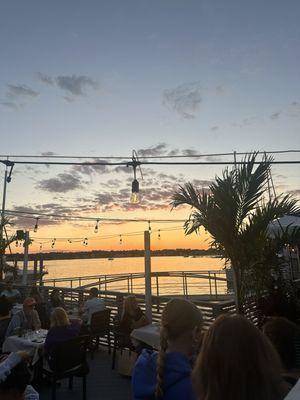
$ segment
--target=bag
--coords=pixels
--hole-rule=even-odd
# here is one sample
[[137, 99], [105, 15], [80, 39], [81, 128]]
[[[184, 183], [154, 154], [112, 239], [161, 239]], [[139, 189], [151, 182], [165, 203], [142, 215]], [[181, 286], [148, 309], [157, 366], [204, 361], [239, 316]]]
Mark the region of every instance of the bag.
[[120, 349], [122, 350], [118, 350], [116, 355], [117, 361], [117, 372], [122, 375], [125, 376], [131, 377], [133, 369], [135, 365], [138, 355], [137, 353], [128, 349]]

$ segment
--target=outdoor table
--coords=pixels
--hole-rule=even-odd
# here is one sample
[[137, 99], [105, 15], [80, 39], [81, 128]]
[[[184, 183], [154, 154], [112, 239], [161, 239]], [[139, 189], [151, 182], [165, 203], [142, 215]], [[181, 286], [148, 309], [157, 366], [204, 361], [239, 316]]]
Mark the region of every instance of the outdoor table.
[[160, 348], [160, 327], [157, 323], [154, 323], [135, 329], [131, 332], [131, 338], [134, 340], [145, 343], [157, 350]]
[[2, 348], [2, 352], [16, 352], [21, 350], [26, 351], [32, 356], [32, 365], [36, 364], [39, 360], [41, 356], [41, 352], [44, 346], [45, 340], [47, 334], [47, 330], [42, 329], [38, 331], [30, 331], [22, 337], [15, 335], [7, 337], [4, 342]]

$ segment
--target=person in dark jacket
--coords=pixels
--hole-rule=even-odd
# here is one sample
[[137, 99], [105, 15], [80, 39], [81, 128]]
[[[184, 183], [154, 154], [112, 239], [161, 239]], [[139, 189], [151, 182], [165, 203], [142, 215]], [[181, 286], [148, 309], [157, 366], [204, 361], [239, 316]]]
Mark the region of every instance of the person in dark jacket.
[[168, 302], [163, 311], [161, 320], [160, 345], [160, 350], [158, 353], [150, 350], [144, 350], [138, 359], [133, 372], [132, 380], [133, 396], [134, 400], [196, 400], [192, 385], [191, 379], [192, 367], [191, 358], [199, 347], [203, 320], [201, 312], [193, 303], [183, 299], [173, 299]]
[[71, 323], [64, 309], [60, 307], [54, 309], [51, 315], [51, 326], [47, 334], [45, 342], [44, 349], [46, 354], [51, 356], [52, 349], [54, 348], [56, 344], [66, 341], [75, 337], [79, 334], [81, 326], [78, 322], [73, 322]]

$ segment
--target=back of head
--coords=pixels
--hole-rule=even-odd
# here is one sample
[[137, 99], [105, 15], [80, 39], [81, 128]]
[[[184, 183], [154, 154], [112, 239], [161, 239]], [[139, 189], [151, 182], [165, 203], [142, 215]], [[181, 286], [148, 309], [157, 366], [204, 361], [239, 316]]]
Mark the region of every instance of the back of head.
[[70, 322], [68, 316], [66, 312], [63, 308], [59, 307], [58, 307], [54, 309], [51, 315], [50, 321], [51, 323], [51, 327], [60, 327], [70, 325]]
[[206, 400], [222, 400], [226, 398], [233, 400], [276, 400], [282, 399], [285, 388], [281, 376], [281, 368], [280, 361], [273, 347], [266, 337], [249, 321], [244, 317], [239, 315], [231, 316], [224, 316], [218, 318], [207, 331], [194, 371], [194, 377], [195, 387], [199, 396]]
[[94, 287], [93, 286], [90, 290], [90, 292], [89, 292], [91, 297], [94, 298], [98, 297], [99, 292], [98, 288]]
[[29, 383], [30, 379], [30, 375], [27, 366], [25, 362], [21, 362], [11, 370], [11, 372], [4, 381], [0, 381], [0, 399], [10, 399], [14, 400], [23, 399], [23, 395], [25, 391], [26, 387]]
[[296, 367], [296, 353], [295, 344], [298, 328], [296, 324], [283, 317], [273, 317], [267, 321], [263, 327], [263, 332], [270, 340], [277, 351], [280, 357], [281, 361], [283, 365], [286, 370], [290, 370]]
[[194, 330], [201, 331], [203, 323], [203, 319], [201, 311], [197, 307], [196, 305], [189, 301], [182, 299], [171, 299], [166, 305], [162, 313], [161, 322], [161, 327], [160, 340], [161, 338], [160, 349], [157, 361], [157, 377], [156, 398], [162, 398], [164, 394], [164, 383], [163, 381], [165, 365], [165, 355], [170, 343], [183, 339], [184, 340], [188, 340], [190, 345], [192, 341], [192, 337], [194, 333]]
[[133, 295], [129, 295], [124, 298], [123, 305], [123, 316], [126, 315], [132, 315], [134, 311], [134, 307], [137, 305], [137, 301], [135, 296]]

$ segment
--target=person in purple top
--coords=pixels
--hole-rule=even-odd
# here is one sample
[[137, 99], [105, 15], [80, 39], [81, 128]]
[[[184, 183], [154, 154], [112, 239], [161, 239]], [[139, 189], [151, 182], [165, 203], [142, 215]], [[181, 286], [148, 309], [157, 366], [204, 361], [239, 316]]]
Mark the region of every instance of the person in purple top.
[[58, 307], [54, 309], [51, 315], [51, 320], [50, 328], [46, 337], [44, 348], [46, 354], [51, 355], [52, 348], [57, 344], [66, 341], [75, 337], [79, 334], [81, 327], [80, 323], [77, 321], [72, 321], [71, 323], [66, 312], [62, 307]]

